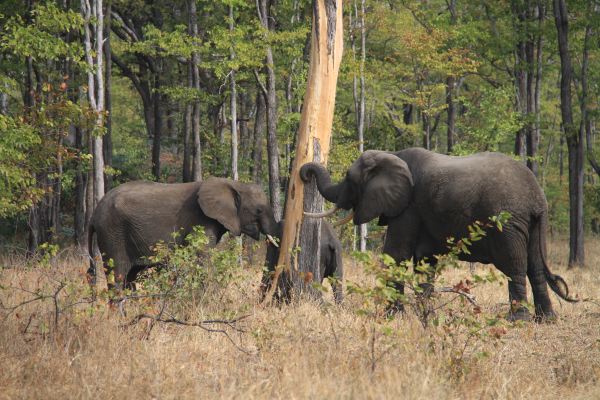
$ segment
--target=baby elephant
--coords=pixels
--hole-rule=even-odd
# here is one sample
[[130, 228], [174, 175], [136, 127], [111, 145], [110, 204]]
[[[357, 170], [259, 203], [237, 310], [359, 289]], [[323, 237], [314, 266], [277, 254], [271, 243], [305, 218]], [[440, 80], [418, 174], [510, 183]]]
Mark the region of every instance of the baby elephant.
[[[325, 221], [322, 221], [320, 248], [320, 274], [321, 280], [328, 277], [336, 278], [332, 284], [333, 293], [335, 302], [339, 304], [343, 299], [343, 287], [342, 283], [343, 277], [342, 248], [341, 244], [331, 224]], [[276, 268], [279, 256], [279, 248], [268, 242], [265, 264], [267, 269], [263, 275], [261, 286], [262, 297], [264, 297], [270, 287], [273, 274]], [[277, 237], [280, 238], [283, 228], [283, 221], [278, 223], [278, 230]], [[288, 293], [284, 297], [289, 296], [289, 290]]]

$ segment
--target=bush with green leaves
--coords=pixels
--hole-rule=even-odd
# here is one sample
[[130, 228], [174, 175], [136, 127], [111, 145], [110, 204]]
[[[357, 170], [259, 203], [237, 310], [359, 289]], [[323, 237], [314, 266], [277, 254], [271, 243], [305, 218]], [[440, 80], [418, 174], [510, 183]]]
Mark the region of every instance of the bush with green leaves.
[[136, 281], [137, 291], [134, 297], [159, 298], [169, 301], [177, 309], [180, 305], [186, 308], [190, 305], [201, 303], [208, 295], [213, 296], [223, 291], [231, 284], [240, 278], [239, 243], [235, 240], [226, 241], [223, 246], [214, 247], [209, 245], [209, 239], [202, 226], [197, 226], [185, 239], [184, 243], [180, 244], [176, 243], [180, 233], [174, 232], [172, 243], [160, 242], [153, 247], [154, 254], [147, 260], [156, 267], [148, 269], [141, 274]]
[[[384, 336], [388, 342], [400, 333], [389, 317], [393, 315], [390, 311], [401, 304], [407, 312], [412, 310], [431, 339], [431, 346], [451, 349], [448, 362], [453, 372], [465, 373], [464, 365], [465, 352], [470, 348], [470, 353], [480, 358], [486, 355], [485, 350], [479, 350], [487, 343], [501, 338], [507, 331], [508, 323], [499, 315], [490, 315], [483, 313], [470, 291], [475, 287], [486, 284], [503, 282], [503, 275], [493, 270], [483, 274], [478, 274], [471, 270], [469, 278], [452, 283], [446, 282], [441, 273], [450, 268], [460, 268], [459, 258], [460, 254], [470, 254], [469, 247], [475, 242], [482, 240], [492, 228], [502, 231], [511, 214], [504, 212], [490, 218], [487, 222], [476, 221], [468, 227], [468, 235], [462, 239], [448, 238], [448, 253], [435, 256], [437, 262], [434, 267], [426, 259], [415, 265], [410, 259], [397, 264], [393, 258], [385, 254], [379, 256], [369, 252], [354, 254], [354, 258], [363, 265], [368, 275], [374, 278], [364, 283], [347, 282], [348, 293], [358, 296], [362, 304], [357, 313], [368, 318], [373, 327], [372, 338]], [[398, 289], [398, 283], [403, 283], [405, 290], [404, 294]], [[435, 288], [434, 292], [426, 293], [432, 288], [426, 283], [433, 284]], [[442, 298], [443, 293], [454, 297]]]

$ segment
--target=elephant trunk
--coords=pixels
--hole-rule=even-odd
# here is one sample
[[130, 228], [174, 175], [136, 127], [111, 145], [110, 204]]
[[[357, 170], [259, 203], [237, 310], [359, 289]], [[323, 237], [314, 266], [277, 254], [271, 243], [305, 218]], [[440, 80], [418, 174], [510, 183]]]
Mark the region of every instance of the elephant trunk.
[[310, 162], [312, 163], [307, 163], [302, 166], [300, 172], [301, 179], [305, 182], [309, 182], [311, 175], [315, 175], [318, 190], [324, 198], [330, 202], [337, 203], [338, 197], [342, 184], [333, 184], [329, 173], [324, 166], [316, 162]]

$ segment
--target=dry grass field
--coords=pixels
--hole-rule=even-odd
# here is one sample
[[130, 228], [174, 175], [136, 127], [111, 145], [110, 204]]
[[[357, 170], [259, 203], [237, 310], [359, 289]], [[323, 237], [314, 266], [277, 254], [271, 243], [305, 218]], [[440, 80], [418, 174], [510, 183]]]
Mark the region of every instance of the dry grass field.
[[[571, 305], [552, 296], [559, 320], [552, 324], [525, 323], [492, 327], [473, 333], [467, 327], [429, 326], [426, 330], [410, 311], [390, 321], [374, 319], [356, 312], [363, 301], [357, 294], [347, 295], [341, 306], [307, 300], [277, 307], [260, 307], [258, 291], [259, 267], [246, 267], [241, 278], [219, 293], [199, 301], [189, 312], [194, 320], [249, 315], [233, 327], [220, 324], [206, 325], [228, 332], [212, 332], [196, 327], [157, 322], [146, 339], [148, 320], [127, 326], [137, 310], [131, 304], [126, 317], [104, 304], [73, 304], [84, 285], [85, 260], [64, 254], [45, 268], [26, 268], [18, 258], [6, 256], [0, 260], [5, 269], [0, 272], [0, 299], [5, 308], [46, 293], [49, 297], [26, 305], [13, 312], [0, 311], [0, 399], [67, 399], [83, 398], [106, 399], [236, 398], [287, 399], [376, 399], [391, 398], [414, 399], [600, 399], [600, 304], [592, 301]], [[567, 245], [565, 240], [554, 240], [548, 245], [551, 268], [568, 282], [571, 292], [583, 298], [600, 299], [600, 240], [590, 238], [586, 243], [588, 268], [580, 270], [566, 270]], [[478, 317], [483, 319], [508, 311], [506, 282], [499, 284], [484, 284], [473, 291], [483, 311]], [[346, 257], [346, 279], [354, 282], [369, 281], [362, 268]], [[58, 295], [60, 313], [56, 322], [54, 299], [50, 291], [66, 278], [73, 280]], [[456, 282], [469, 274], [469, 267], [447, 272], [446, 282]], [[437, 302], [452, 300], [455, 294], [442, 294]], [[479, 272], [489, 267], [477, 266]]]

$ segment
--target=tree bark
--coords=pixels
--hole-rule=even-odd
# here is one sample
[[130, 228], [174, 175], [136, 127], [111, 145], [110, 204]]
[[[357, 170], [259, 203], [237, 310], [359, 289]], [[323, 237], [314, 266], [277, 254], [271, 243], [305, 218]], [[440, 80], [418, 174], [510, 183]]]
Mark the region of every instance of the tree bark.
[[[314, 212], [322, 210], [323, 199], [318, 193], [315, 181], [304, 185], [299, 175], [299, 169], [304, 163], [316, 160], [326, 164], [329, 151], [331, 133], [334, 111], [337, 80], [343, 49], [342, 0], [313, 0], [313, 22], [311, 40], [311, 50], [309, 72], [296, 148], [296, 156], [293, 161], [287, 195], [284, 232], [281, 239], [279, 265], [273, 281], [277, 282], [280, 270], [284, 271], [293, 287], [301, 291], [312, 281], [320, 278], [319, 266], [320, 219], [303, 219], [303, 210]], [[300, 254], [293, 252], [299, 245], [301, 249]]]
[[572, 72], [572, 64], [569, 52], [568, 23], [568, 13], [566, 4], [564, 0], [554, 0], [554, 12], [558, 38], [558, 44], [561, 62], [561, 113], [568, 150], [569, 182], [570, 228], [570, 239], [569, 266], [572, 267], [584, 265], [583, 194], [583, 145], [582, 130], [576, 131], [573, 120], [571, 94]]

